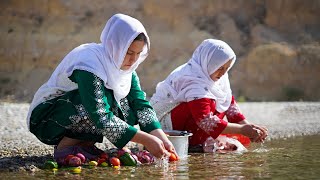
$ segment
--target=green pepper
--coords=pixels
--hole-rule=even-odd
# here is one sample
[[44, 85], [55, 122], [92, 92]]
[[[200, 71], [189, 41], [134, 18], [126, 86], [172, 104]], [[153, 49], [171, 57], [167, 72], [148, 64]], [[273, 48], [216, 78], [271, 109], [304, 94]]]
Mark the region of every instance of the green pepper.
[[130, 154], [127, 152], [125, 153], [119, 158], [122, 164], [126, 166], [137, 166], [137, 162], [135, 158]]
[[51, 169], [58, 168], [58, 166], [57, 162], [51, 161], [49, 160], [45, 162], [44, 167], [46, 169]]

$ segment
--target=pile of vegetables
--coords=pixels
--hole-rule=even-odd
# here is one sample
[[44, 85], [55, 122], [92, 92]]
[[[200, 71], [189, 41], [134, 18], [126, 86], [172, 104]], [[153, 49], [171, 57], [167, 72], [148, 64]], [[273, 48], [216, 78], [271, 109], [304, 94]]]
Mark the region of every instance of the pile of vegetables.
[[[119, 168], [121, 166], [135, 166], [149, 164], [153, 164], [156, 158], [148, 151], [146, 150], [139, 151], [135, 150], [131, 150], [126, 147], [122, 149], [111, 149], [107, 152], [101, 153], [100, 156], [94, 159], [88, 159], [81, 153], [67, 155], [62, 161], [58, 163], [54, 161], [48, 160], [44, 165], [44, 169], [51, 169], [56, 170], [59, 168], [70, 169], [74, 173], [81, 173], [81, 167], [83, 166], [91, 168], [97, 166], [106, 167], [110, 166], [115, 168]], [[175, 154], [171, 153], [171, 156], [169, 157], [169, 161], [177, 161]]]

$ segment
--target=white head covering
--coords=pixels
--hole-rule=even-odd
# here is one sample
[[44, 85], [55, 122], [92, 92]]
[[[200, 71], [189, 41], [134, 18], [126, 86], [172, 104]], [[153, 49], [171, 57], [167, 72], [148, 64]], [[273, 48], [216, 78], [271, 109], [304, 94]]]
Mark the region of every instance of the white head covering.
[[220, 40], [211, 39], [207, 39], [200, 44], [194, 52], [191, 59], [186, 63], [177, 68], [163, 81], [158, 84], [156, 88], [156, 93], [152, 96], [151, 102], [157, 102], [164, 101], [168, 103], [174, 103], [187, 102], [201, 98], [210, 98], [216, 100], [216, 107], [217, 111], [222, 112], [226, 111], [230, 105], [232, 96], [227, 71], [218, 81], [213, 81], [209, 76], [217, 70], [229, 60], [233, 60], [228, 72], [236, 60], [236, 56], [234, 52], [228, 44]]
[[[131, 87], [132, 72], [137, 68], [140, 63], [144, 61], [148, 54], [150, 47], [150, 41], [144, 26], [136, 19], [123, 14], [116, 14], [109, 19], [100, 36], [101, 44], [96, 44], [92, 43], [83, 45], [78, 48], [77, 58], [70, 58], [68, 68], [66, 71], [68, 75], [72, 74], [73, 70], [77, 69], [89, 71], [101, 78], [105, 83], [105, 87], [113, 90], [116, 101], [119, 102], [123, 98], [127, 96]], [[134, 40], [142, 32], [146, 37], [147, 41], [137, 61], [127, 70], [121, 70], [120, 68], [123, 62], [129, 47]]]

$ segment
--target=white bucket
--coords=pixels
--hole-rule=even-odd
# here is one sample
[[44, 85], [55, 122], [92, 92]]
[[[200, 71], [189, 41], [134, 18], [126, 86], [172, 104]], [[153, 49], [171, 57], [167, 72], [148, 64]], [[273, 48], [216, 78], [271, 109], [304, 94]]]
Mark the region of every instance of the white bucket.
[[192, 133], [189, 133], [185, 131], [168, 130], [164, 130], [164, 131], [168, 136], [168, 138], [172, 143], [175, 148], [176, 151], [180, 159], [181, 158], [186, 158], [188, 155], [189, 137], [190, 136], [192, 136]]

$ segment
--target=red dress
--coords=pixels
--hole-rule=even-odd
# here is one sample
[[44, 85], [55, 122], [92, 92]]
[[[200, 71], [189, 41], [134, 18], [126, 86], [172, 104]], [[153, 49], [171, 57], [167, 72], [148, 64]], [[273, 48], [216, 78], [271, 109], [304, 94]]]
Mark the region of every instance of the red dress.
[[[232, 98], [231, 104], [227, 111], [221, 113], [216, 110], [216, 105], [214, 100], [207, 98], [203, 98], [195, 100], [188, 102], [184, 102], [180, 104], [171, 111], [171, 117], [173, 129], [176, 130], [187, 131], [193, 133], [193, 136], [190, 137], [189, 142], [190, 146], [198, 145], [203, 143], [210, 135], [213, 139], [217, 138], [226, 127], [228, 122], [237, 123], [245, 119], [244, 115], [241, 113], [239, 108], [233, 96]], [[228, 121], [224, 120], [224, 116], [227, 116]]]

